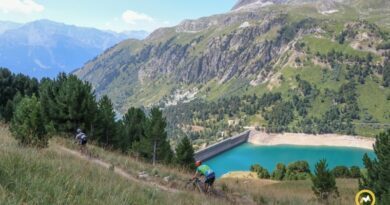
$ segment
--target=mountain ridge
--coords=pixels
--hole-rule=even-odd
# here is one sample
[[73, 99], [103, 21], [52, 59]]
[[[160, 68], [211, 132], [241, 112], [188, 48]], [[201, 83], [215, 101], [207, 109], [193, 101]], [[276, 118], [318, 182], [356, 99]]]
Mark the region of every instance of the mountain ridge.
[[[10, 23], [14, 27], [4, 27], [3, 31], [0, 35], [0, 66], [7, 67], [17, 73], [20, 72], [35, 77], [54, 77], [60, 72], [69, 72], [82, 66], [87, 60], [91, 59], [108, 48], [128, 38], [133, 33], [119, 33], [103, 31], [95, 28], [80, 27], [66, 24], [45, 19], [35, 21], [22, 24]], [[136, 32], [135, 36], [139, 38], [145, 36], [140, 32]]]
[[[331, 103], [331, 99], [323, 93], [330, 89], [334, 92], [339, 92], [343, 85], [351, 80], [347, 75], [356, 76], [347, 65], [361, 67], [355, 63], [361, 61], [367, 63], [370, 71], [352, 71], [360, 74], [357, 93], [360, 110], [359, 116], [369, 116], [379, 122], [388, 122], [389, 118], [383, 113], [378, 113], [366, 98], [368, 85], [372, 86], [374, 98], [386, 100], [386, 95], [390, 95], [389, 89], [382, 87], [387, 79], [382, 72], [386, 63], [387, 43], [389, 39], [389, 28], [386, 23], [390, 20], [390, 16], [375, 9], [366, 11], [361, 9], [359, 0], [355, 0], [349, 6], [343, 1], [306, 1], [302, 4], [296, 3], [301, 1], [283, 1], [279, 4], [235, 10], [194, 20], [187, 20], [174, 27], [161, 28], [151, 33], [144, 41], [125, 41], [109, 49], [74, 72], [78, 77], [91, 83], [98, 96], [107, 95], [112, 99], [117, 110], [123, 113], [131, 106], [161, 106], [186, 107], [181, 103], [188, 103], [188, 106], [197, 106], [236, 96], [281, 92], [284, 99], [291, 100], [291, 90], [296, 90], [301, 81], [292, 74], [304, 76], [304, 81], [318, 88], [318, 92], [322, 93], [319, 98], [327, 99], [323, 104], [313, 97], [310, 103], [309, 116], [323, 117]], [[265, 115], [259, 117], [250, 116], [251, 121], [244, 122], [264, 125]], [[381, 104], [377, 109], [384, 111], [390, 107]], [[390, 9], [385, 2], [380, 10]], [[371, 0], [365, 5], [376, 4], [377, 0]], [[329, 72], [340, 77], [334, 78], [329, 76]], [[330, 58], [337, 53], [336, 62]], [[362, 124], [362, 117], [354, 122]], [[190, 116], [195, 116], [198, 111], [194, 111]], [[238, 117], [233, 114], [228, 118]], [[296, 121], [303, 120], [296, 117]], [[361, 84], [368, 81], [367, 85]], [[380, 93], [381, 88], [385, 91]], [[187, 102], [195, 101], [193, 104]]]

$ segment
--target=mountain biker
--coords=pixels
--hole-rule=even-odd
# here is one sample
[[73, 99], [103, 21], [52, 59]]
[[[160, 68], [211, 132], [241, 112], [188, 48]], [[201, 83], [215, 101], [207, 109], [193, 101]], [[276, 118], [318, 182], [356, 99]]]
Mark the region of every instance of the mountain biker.
[[79, 129], [78, 127], [76, 136], [75, 138], [78, 142], [80, 146], [80, 151], [83, 152], [84, 152], [86, 144], [87, 144], [87, 137], [85, 133], [84, 134], [80, 128]]
[[203, 176], [204, 178], [204, 189], [206, 193], [209, 191], [209, 188], [212, 188], [213, 184], [215, 180], [215, 174], [213, 170], [208, 166], [206, 165], [202, 165], [202, 162], [198, 160], [198, 161], [195, 162], [196, 170], [195, 174], [193, 178], [194, 180], [196, 177]]

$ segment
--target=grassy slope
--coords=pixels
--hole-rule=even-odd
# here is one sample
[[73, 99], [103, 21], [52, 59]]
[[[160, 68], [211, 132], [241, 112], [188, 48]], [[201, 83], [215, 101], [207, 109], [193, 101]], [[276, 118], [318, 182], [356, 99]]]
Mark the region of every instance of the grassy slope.
[[[269, 184], [261, 180], [245, 180], [227, 179], [223, 179], [219, 182], [222, 184], [225, 184], [227, 191], [233, 194], [243, 192], [243, 191], [251, 195], [258, 204], [292, 204], [296, 205], [305, 204], [320, 204], [315, 199], [315, 197], [311, 189], [312, 184], [309, 180], [299, 181], [288, 181], [280, 183]], [[351, 179], [337, 179], [336, 183], [341, 196], [337, 199], [330, 201], [330, 204], [354, 204], [354, 197], [358, 190], [358, 181]]]
[[60, 153], [52, 146], [48, 149], [40, 150], [19, 147], [11, 137], [6, 127], [0, 126], [0, 204], [111, 204], [172, 204], [172, 200], [177, 204], [227, 204], [225, 202], [211, 198], [207, 198], [193, 193], [169, 193], [152, 188], [146, 187], [141, 184], [130, 182], [114, 174], [110, 171], [68, 155]]
[[[0, 126], [0, 204], [173, 204], [221, 204], [228, 204], [230, 203], [221, 199], [212, 198], [190, 192], [171, 193], [152, 188], [139, 183], [130, 182], [115, 174], [110, 171], [64, 153], [59, 152], [54, 148], [60, 145], [70, 148], [77, 148], [68, 140], [58, 138], [51, 141], [49, 148], [42, 150], [19, 147], [11, 137], [6, 126]], [[216, 181], [216, 187], [225, 191], [233, 203], [240, 204], [249, 204], [254, 201], [259, 204], [317, 204], [312, 193], [310, 181], [294, 181], [280, 182], [275, 184], [259, 180], [233, 179], [221, 179]], [[135, 175], [140, 171], [145, 171], [150, 174], [155, 174], [149, 180], [162, 185], [182, 190], [183, 182], [191, 176], [180, 170], [159, 165], [155, 168], [148, 164], [114, 152], [109, 152], [93, 146], [89, 146], [93, 153], [101, 159], [125, 170], [130, 174]], [[342, 179], [337, 181], [341, 197], [334, 203], [339, 204], [351, 204], [354, 194], [357, 190], [357, 180]], [[169, 175], [173, 181], [169, 183], [164, 182], [162, 178]]]

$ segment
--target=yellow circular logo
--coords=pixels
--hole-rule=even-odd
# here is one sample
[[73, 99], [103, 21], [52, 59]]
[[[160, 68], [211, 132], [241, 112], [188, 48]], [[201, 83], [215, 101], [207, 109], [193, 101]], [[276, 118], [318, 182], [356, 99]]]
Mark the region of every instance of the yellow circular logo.
[[375, 195], [372, 191], [368, 190], [362, 190], [358, 192], [355, 197], [355, 201], [356, 205], [375, 205], [375, 200], [376, 202]]

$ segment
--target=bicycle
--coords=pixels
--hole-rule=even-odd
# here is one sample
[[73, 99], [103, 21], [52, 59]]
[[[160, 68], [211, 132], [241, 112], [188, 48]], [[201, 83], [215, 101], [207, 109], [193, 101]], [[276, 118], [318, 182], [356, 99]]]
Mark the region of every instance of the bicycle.
[[208, 191], [204, 190], [204, 182], [203, 182], [197, 177], [193, 179], [190, 179], [185, 185], [185, 189], [191, 191], [198, 191], [198, 192], [203, 194], [207, 194], [211, 196], [219, 198], [223, 198], [229, 200], [229, 199], [223, 191], [221, 190], [214, 189], [214, 187], [213, 186], [209, 187]]
[[185, 187], [187, 190], [194, 191], [196, 190], [201, 193], [205, 193], [204, 187], [204, 183], [198, 178], [197, 177], [193, 179], [191, 179], [186, 183]]
[[91, 151], [87, 149], [87, 145], [81, 145], [79, 140], [75, 140], [75, 142], [74, 143], [79, 145], [79, 151], [82, 155], [86, 155], [89, 158], [93, 158], [93, 155]]

